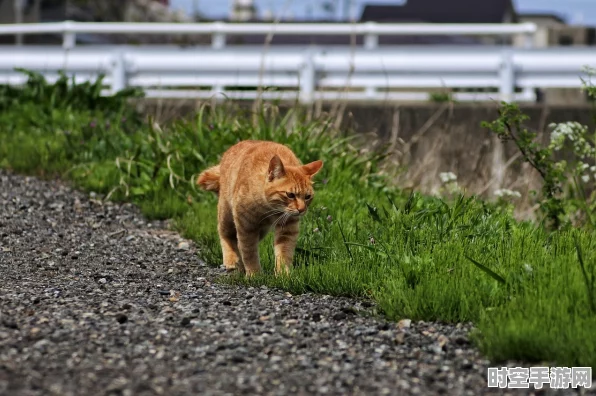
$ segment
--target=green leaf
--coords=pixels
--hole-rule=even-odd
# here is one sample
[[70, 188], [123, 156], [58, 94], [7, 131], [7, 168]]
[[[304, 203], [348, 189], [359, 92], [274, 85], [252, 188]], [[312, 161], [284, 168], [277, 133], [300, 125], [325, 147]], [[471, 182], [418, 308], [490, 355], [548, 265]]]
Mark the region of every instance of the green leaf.
[[130, 190], [131, 195], [136, 196], [141, 196], [146, 194], [148, 189], [145, 187], [132, 187]]
[[374, 220], [380, 223], [382, 223], [382, 221], [378, 213], [377, 208], [375, 208], [366, 203], [366, 205], [368, 209], [370, 215], [373, 219]]
[[464, 256], [469, 260], [477, 267], [483, 271], [497, 281], [502, 284], [506, 284], [507, 283], [505, 279], [487, 267], [466, 255]]

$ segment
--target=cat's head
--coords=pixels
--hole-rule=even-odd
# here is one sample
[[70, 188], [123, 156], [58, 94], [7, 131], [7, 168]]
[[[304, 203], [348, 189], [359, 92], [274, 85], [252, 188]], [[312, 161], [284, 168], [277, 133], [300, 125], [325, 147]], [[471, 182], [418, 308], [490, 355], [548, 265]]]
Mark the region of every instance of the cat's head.
[[323, 162], [319, 160], [300, 166], [285, 166], [276, 154], [270, 161], [267, 176], [265, 191], [266, 198], [271, 207], [275, 208], [295, 216], [300, 216], [304, 215], [313, 199], [314, 195], [313, 183], [312, 178], [323, 167]]

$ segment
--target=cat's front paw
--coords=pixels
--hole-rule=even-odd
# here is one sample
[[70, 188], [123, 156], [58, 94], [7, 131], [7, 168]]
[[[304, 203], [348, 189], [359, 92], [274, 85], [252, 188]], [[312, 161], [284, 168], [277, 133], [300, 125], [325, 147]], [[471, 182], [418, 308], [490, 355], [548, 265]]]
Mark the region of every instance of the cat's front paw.
[[256, 275], [261, 271], [259, 270], [253, 270], [249, 271], [247, 270], [245, 274], [248, 278], [252, 277]]
[[290, 266], [286, 265], [280, 265], [282, 266], [277, 266], [275, 270], [275, 276], [287, 276], [289, 275], [291, 270]]

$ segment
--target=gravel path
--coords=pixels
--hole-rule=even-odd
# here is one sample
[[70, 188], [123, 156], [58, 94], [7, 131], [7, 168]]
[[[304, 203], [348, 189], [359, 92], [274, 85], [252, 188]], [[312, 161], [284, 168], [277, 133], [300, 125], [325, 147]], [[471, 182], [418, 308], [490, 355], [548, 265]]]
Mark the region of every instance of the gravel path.
[[466, 336], [468, 327], [428, 323], [386, 322], [371, 315], [373, 307], [352, 300], [313, 295], [296, 296], [266, 288], [238, 288], [213, 282], [222, 270], [209, 268], [197, 256], [195, 247], [158, 222], [148, 224], [133, 206], [103, 203], [57, 182], [47, 182], [0, 172], [0, 394], [5, 395], [294, 395], [437, 395], [508, 394], [485, 386], [487, 364], [470, 345]]

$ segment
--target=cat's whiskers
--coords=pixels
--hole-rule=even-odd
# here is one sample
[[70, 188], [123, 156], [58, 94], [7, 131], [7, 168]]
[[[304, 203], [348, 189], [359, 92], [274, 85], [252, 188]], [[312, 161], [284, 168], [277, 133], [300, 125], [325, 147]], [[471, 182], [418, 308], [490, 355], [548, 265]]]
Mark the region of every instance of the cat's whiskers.
[[267, 215], [259, 222], [259, 224], [261, 223], [268, 218], [269, 218], [275, 215], [283, 214], [285, 212], [281, 211], [274, 211], [274, 212]]
[[282, 219], [284, 219], [289, 214], [286, 212], [284, 212], [280, 217], [276, 219], [276, 220], [272, 225], [272, 227], [274, 227], [279, 224], [281, 224]]
[[280, 216], [272, 223], [271, 228], [275, 228], [276, 226], [276, 225], [282, 217], [284, 215]]
[[264, 216], [259, 223], [259, 224], [263, 222], [266, 219], [277, 214], [283, 214], [285, 211], [283, 209], [279, 208], [275, 208], [269, 207], [273, 209], [271, 209], [268, 211], [264, 213]]
[[283, 218], [281, 226], [282, 230], [284, 230], [283, 229], [287, 223], [287, 222], [292, 215], [291, 213], [287, 212], [282, 216]]

